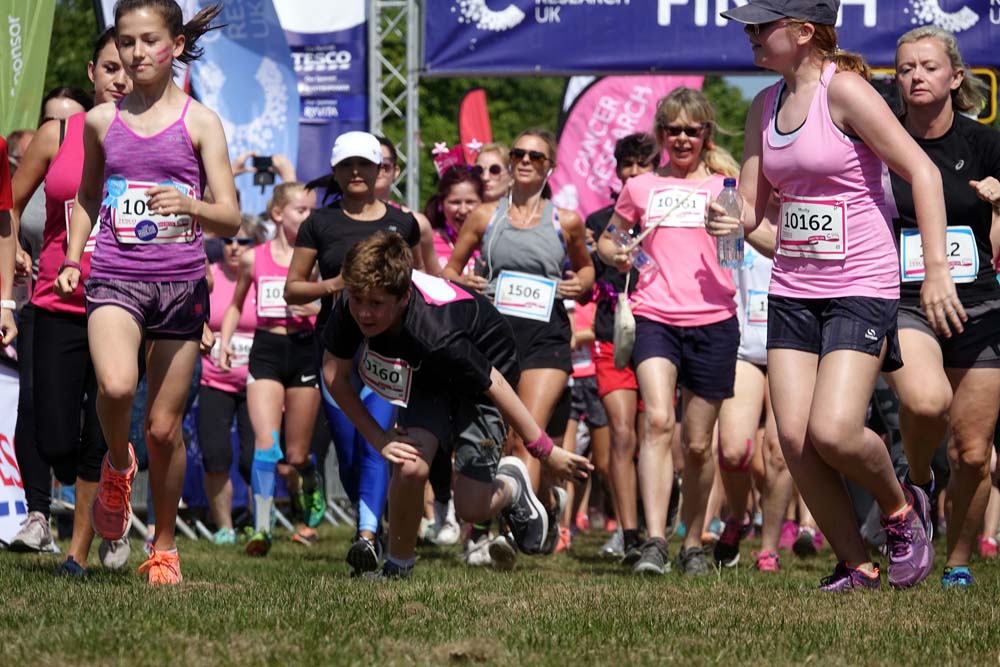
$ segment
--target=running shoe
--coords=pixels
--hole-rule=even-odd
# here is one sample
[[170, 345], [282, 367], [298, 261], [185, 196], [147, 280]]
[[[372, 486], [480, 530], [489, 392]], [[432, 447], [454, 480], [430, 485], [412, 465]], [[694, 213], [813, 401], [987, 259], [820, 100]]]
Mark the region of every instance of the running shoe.
[[101, 538], [115, 540], [122, 538], [127, 532], [131, 515], [130, 499], [132, 482], [137, 469], [134, 451], [130, 442], [128, 449], [131, 463], [129, 469], [125, 472], [116, 471], [111, 465], [108, 456], [104, 456], [98, 489], [91, 507], [91, 517], [94, 530]]
[[681, 548], [677, 557], [678, 568], [684, 575], [694, 577], [707, 575], [711, 573], [711, 569], [709, 565], [703, 548], [696, 547], [686, 548]]
[[141, 574], [146, 573], [148, 585], [176, 585], [182, 582], [182, 577], [179, 564], [179, 556], [176, 550], [168, 552], [158, 552], [154, 550], [149, 559], [140, 565], [137, 571]]
[[683, 524], [679, 519], [679, 512], [681, 497], [681, 478], [679, 474], [675, 473], [673, 477], [673, 482], [668, 506], [666, 522], [666, 534], [668, 537], [676, 534], [683, 538], [685, 532]]
[[58, 576], [63, 576], [73, 578], [81, 578], [87, 576], [87, 570], [82, 566], [76, 562], [72, 555], [67, 557], [54, 572]]
[[12, 539], [9, 545], [9, 550], [15, 552], [53, 553], [55, 549], [55, 545], [51, 531], [49, 518], [40, 512], [29, 512], [20, 525], [20, 530]]
[[713, 551], [713, 557], [716, 563], [724, 567], [732, 567], [736, 566], [740, 558], [740, 554], [739, 550], [744, 528], [742, 521], [734, 518], [730, 518], [725, 523], [724, 529], [718, 541], [715, 545]]
[[903, 487], [909, 503], [903, 512], [892, 517], [883, 517], [882, 524], [886, 533], [886, 549], [889, 557], [888, 576], [889, 584], [896, 588], [905, 588], [913, 586], [924, 580], [930, 573], [933, 567], [934, 549], [924, 530], [924, 525], [929, 519], [929, 503], [926, 495], [920, 487]]
[[755, 559], [755, 567], [760, 572], [776, 572], [780, 571], [780, 566], [778, 554], [772, 551], [751, 554]]
[[436, 533], [434, 521], [422, 516], [418, 530], [418, 543], [423, 544], [433, 544]]
[[803, 526], [799, 528], [797, 537], [792, 546], [792, 550], [796, 556], [803, 558], [811, 557], [816, 555], [818, 551], [816, 547], [816, 536], [817, 532], [814, 528]]
[[779, 544], [779, 550], [787, 551], [791, 550], [798, 536], [799, 531], [796, 522], [789, 520], [785, 520], [783, 523], [780, 535]]
[[104, 567], [110, 570], [119, 570], [125, 566], [130, 556], [131, 550], [130, 541], [126, 536], [118, 540], [110, 540], [104, 539], [99, 546], [98, 552], [100, 561]]
[[561, 526], [558, 526], [558, 537], [557, 542], [554, 548], [554, 553], [559, 553], [570, 549], [572, 540], [570, 528]]
[[351, 576], [356, 577], [368, 572], [374, 572], [378, 567], [378, 551], [375, 542], [363, 536], [358, 535], [347, 553], [346, 560], [352, 568]]
[[488, 549], [488, 554], [490, 558], [494, 569], [500, 571], [509, 571], [513, 570], [516, 564], [517, 554], [513, 537], [509, 534], [502, 534], [495, 537], [489, 542]]
[[544, 554], [551, 554], [555, 552], [559, 542], [561, 534], [559, 525], [561, 517], [568, 501], [568, 494], [566, 490], [559, 486], [552, 486], [552, 493], [555, 503], [553, 507], [547, 510], [548, 529], [541, 553]]
[[604, 523], [604, 528], [605, 532], [612, 533], [619, 529], [619, 526], [616, 520], [612, 518], [605, 518]]
[[469, 567], [478, 567], [490, 565], [492, 561], [489, 550], [491, 540], [489, 535], [483, 535], [477, 540], [469, 539], [465, 541], [463, 552], [462, 559]]
[[641, 557], [642, 553], [641, 548], [643, 543], [637, 540], [635, 543], [629, 544], [623, 544], [623, 554], [620, 561], [622, 565], [631, 567], [635, 565]]
[[574, 522], [575, 528], [580, 532], [589, 532], [591, 529], [591, 521], [588, 513], [583, 511], [577, 512]]
[[723, 522], [717, 517], [713, 517], [709, 524], [708, 529], [702, 533], [702, 537], [701, 541], [704, 543], [715, 543], [720, 539], [723, 529]]
[[984, 559], [995, 559], [998, 555], [998, 547], [997, 540], [991, 537], [987, 537], [980, 535], [978, 538], [978, 549], [980, 557]]
[[312, 546], [319, 541], [319, 536], [316, 530], [311, 527], [303, 525], [298, 525], [290, 538], [294, 542], [306, 546]]
[[880, 587], [879, 564], [874, 564], [874, 574], [869, 574], [857, 568], [851, 569], [842, 561], [837, 563], [833, 573], [829, 576], [822, 579], [820, 583], [820, 590], [827, 592], [847, 592], [855, 590], [876, 590]]
[[212, 543], [217, 546], [225, 546], [237, 544], [237, 538], [235, 530], [232, 528], [221, 528], [212, 535]]
[[373, 571], [364, 572], [362, 576], [366, 580], [374, 582], [382, 582], [407, 579], [412, 575], [413, 566], [403, 567], [397, 565], [387, 560], [383, 565], [381, 569], [377, 569]]
[[620, 560], [624, 555], [624, 538], [622, 529], [620, 527], [613, 531], [611, 536], [601, 548], [599, 553], [603, 560]]
[[313, 489], [311, 492], [300, 491], [298, 494], [298, 504], [304, 517], [304, 521], [308, 527], [313, 528], [317, 527], [321, 522], [324, 517], [327, 508], [326, 499], [324, 493], [324, 483], [318, 467], [314, 472]]
[[248, 540], [245, 548], [245, 552], [248, 556], [259, 557], [263, 557], [267, 555], [271, 547], [272, 540], [269, 532], [261, 531], [255, 531]]
[[968, 567], [957, 566], [955, 567], [946, 567], [943, 572], [941, 579], [942, 588], [947, 590], [954, 589], [964, 589], [972, 587], [974, 582]]
[[[513, 480], [516, 488], [512, 502], [501, 511], [510, 529], [519, 550], [526, 554], [533, 555], [542, 553], [549, 530], [547, 510], [533, 492], [526, 466], [518, 457], [508, 456], [500, 460], [496, 476], [503, 476]], [[495, 557], [491, 550], [491, 556]]]
[[662, 538], [650, 538], [642, 545], [640, 558], [635, 564], [632, 571], [637, 574], [658, 575], [662, 575], [670, 570], [668, 548], [666, 540]]

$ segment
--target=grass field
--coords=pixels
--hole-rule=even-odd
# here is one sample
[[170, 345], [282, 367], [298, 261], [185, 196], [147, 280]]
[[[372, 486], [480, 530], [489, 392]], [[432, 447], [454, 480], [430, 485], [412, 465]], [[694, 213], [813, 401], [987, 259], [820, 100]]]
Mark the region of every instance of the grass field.
[[810, 562], [783, 555], [784, 572], [767, 576], [752, 571], [747, 545], [740, 567], [691, 582], [674, 573], [658, 579], [637, 578], [595, 556], [604, 535], [598, 532], [578, 539], [569, 555], [521, 560], [515, 573], [469, 570], [457, 559], [457, 550], [423, 549], [412, 580], [378, 584], [349, 579], [343, 557], [350, 536], [344, 529], [322, 528], [322, 541], [311, 549], [279, 538], [267, 559], [250, 560], [239, 547], [216, 548], [205, 542], [181, 542], [184, 583], [176, 588], [149, 589], [134, 569], [141, 561], [136, 540], [128, 570], [112, 574], [96, 566], [85, 581], [54, 578], [57, 557], [0, 553], [0, 666], [95, 665], [408, 665], [487, 664], [519, 665], [786, 664], [883, 665], [997, 664], [1000, 659], [999, 563], [974, 563], [975, 591], [943, 592], [937, 582], [940, 568], [919, 589], [899, 592], [887, 588], [874, 593], [831, 596], [815, 591], [817, 581], [833, 568], [829, 549]]

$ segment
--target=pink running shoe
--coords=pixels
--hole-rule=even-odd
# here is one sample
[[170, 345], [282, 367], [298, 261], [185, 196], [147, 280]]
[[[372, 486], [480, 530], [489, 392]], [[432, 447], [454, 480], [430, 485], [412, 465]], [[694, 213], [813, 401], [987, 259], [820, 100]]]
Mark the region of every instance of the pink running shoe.
[[817, 529], [814, 538], [814, 546], [817, 552], [821, 550], [825, 542], [825, 539], [823, 533]]
[[130, 501], [131, 485], [137, 469], [134, 451], [130, 442], [128, 449], [131, 462], [128, 472], [119, 472], [112, 467], [106, 454], [104, 458], [98, 489], [91, 507], [91, 518], [94, 531], [103, 538], [112, 541], [121, 539], [128, 529], [131, 512]]
[[616, 532], [618, 525], [616, 520], [612, 518], [606, 518], [604, 522], [604, 528], [605, 532], [612, 533]]
[[577, 513], [574, 523], [579, 532], [589, 532], [591, 529], [590, 515], [582, 511]]
[[756, 569], [760, 572], [780, 572], [780, 567], [779, 558], [777, 553], [773, 551], [759, 553], [755, 552], [751, 554], [755, 561]]
[[148, 560], [139, 566], [138, 572], [147, 574], [148, 585], [178, 585], [182, 580], [179, 564], [179, 556], [176, 550], [169, 552], [157, 552], [153, 550]]
[[789, 520], [785, 520], [782, 526], [779, 542], [779, 550], [790, 551], [798, 536], [799, 530], [798, 525], [796, 522]]
[[558, 553], [569, 550], [571, 544], [571, 536], [570, 529], [567, 527], [560, 526], [558, 539], [553, 553]]
[[991, 537], [987, 537], [980, 535], [978, 541], [979, 554], [982, 559], [995, 559], [998, 555], [998, 545], [996, 539]]

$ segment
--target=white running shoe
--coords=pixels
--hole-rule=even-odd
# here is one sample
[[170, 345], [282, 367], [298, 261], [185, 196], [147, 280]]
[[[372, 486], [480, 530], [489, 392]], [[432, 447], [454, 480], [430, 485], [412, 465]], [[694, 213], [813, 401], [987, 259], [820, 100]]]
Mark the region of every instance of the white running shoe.
[[131, 552], [130, 542], [127, 535], [118, 540], [110, 540], [104, 539], [99, 546], [98, 552], [100, 561], [104, 567], [110, 570], [118, 570], [126, 566]]
[[476, 541], [469, 539], [465, 541], [463, 559], [469, 567], [474, 567], [487, 566], [492, 564], [492, 560], [489, 553], [490, 539], [489, 535], [483, 535]]
[[446, 504], [435, 501], [434, 506], [436, 535], [433, 541], [437, 544], [443, 546], [451, 546], [457, 544], [461, 536], [461, 529], [455, 517], [454, 503], [453, 500]]
[[19, 531], [10, 542], [9, 549], [16, 552], [55, 553], [55, 544], [53, 540], [48, 518], [40, 512], [30, 512], [22, 523]]
[[509, 571], [513, 570], [516, 564], [517, 556], [517, 551], [514, 545], [514, 540], [512, 535], [498, 535], [490, 540], [488, 544], [488, 552], [494, 569], [500, 571]]

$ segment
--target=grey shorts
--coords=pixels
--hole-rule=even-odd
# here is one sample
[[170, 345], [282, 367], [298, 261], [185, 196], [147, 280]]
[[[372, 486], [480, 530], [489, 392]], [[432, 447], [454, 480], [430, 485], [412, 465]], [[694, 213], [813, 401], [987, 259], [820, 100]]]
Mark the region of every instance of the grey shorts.
[[88, 317], [98, 308], [109, 305], [119, 307], [129, 312], [143, 331], [147, 340], [164, 339], [201, 340], [203, 324], [209, 318], [209, 292], [206, 279], [166, 282], [147, 282], [89, 277], [85, 283], [86, 304]]
[[596, 376], [573, 378], [570, 419], [577, 421], [584, 421], [590, 428], [600, 428], [608, 425], [608, 418], [603, 404], [598, 395], [597, 380]]
[[960, 369], [983, 368], [1000, 368], [1000, 300], [992, 300], [970, 306], [965, 308], [968, 319], [964, 324], [963, 332], [947, 338], [937, 336], [923, 312], [920, 306], [900, 305], [898, 313], [898, 328], [903, 329], [914, 329], [925, 333], [938, 341], [943, 355], [944, 367]]
[[507, 436], [507, 426], [497, 408], [488, 402], [476, 402], [464, 396], [415, 390], [411, 395], [408, 407], [400, 409], [397, 421], [402, 428], [424, 428], [436, 436], [439, 448], [449, 455], [454, 454], [454, 471], [474, 480], [488, 483], [493, 481]]

